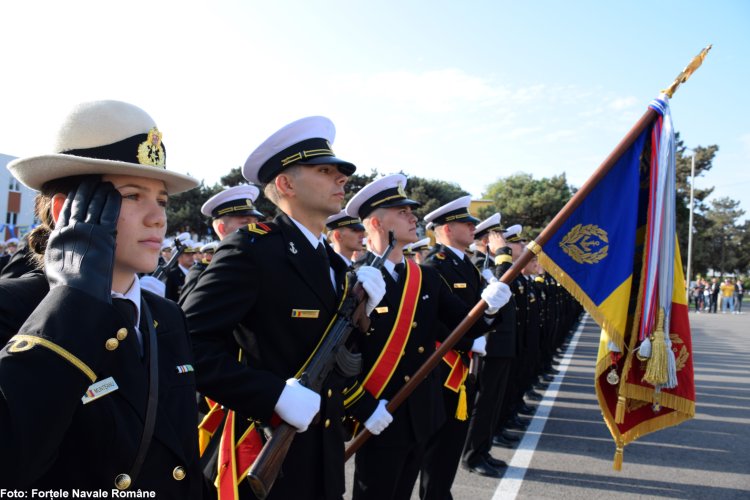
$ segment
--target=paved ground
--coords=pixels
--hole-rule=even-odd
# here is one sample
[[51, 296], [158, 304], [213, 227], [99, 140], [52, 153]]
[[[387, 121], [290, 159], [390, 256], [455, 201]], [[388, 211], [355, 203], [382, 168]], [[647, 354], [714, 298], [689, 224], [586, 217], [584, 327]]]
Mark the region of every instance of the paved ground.
[[[502, 479], [489, 479], [459, 470], [453, 490], [455, 500], [522, 498], [601, 498], [614, 499], [647, 498], [750, 499], [750, 314], [734, 315], [690, 313], [693, 336], [697, 399], [697, 413], [695, 419], [645, 437], [625, 447], [623, 471], [612, 471], [614, 444], [600, 414], [593, 388], [593, 369], [600, 331], [590, 319], [584, 321], [559, 368], [561, 372], [547, 390], [534, 419], [516, 450], [493, 448], [493, 455], [511, 464]], [[347, 467], [349, 492], [354, 464], [352, 459]]]

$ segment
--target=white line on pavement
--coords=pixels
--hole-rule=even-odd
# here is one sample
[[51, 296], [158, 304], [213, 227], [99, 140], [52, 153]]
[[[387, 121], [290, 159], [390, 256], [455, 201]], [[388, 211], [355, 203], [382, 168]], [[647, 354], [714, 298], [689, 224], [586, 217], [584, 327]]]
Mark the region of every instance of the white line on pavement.
[[570, 363], [581, 333], [591, 318], [587, 313], [582, 319], [558, 367], [559, 372], [546, 390], [543, 398], [540, 402], [533, 418], [514, 454], [503, 477], [491, 500], [500, 500], [515, 499], [517, 496], [547, 420], [559, 391], [560, 386]]

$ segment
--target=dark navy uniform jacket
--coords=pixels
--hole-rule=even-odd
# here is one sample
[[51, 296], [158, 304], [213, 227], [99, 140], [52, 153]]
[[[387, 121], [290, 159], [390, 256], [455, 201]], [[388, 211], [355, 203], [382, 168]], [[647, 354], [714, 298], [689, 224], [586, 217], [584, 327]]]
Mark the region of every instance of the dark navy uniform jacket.
[[[58, 287], [50, 292], [44, 273], [36, 272], [20, 278], [0, 281], [0, 358], [0, 483], [4, 487], [59, 489], [113, 490], [116, 476], [129, 473], [135, 459], [143, 431], [148, 393], [148, 358], [141, 355], [132, 318], [127, 319], [113, 306], [72, 288]], [[142, 299], [151, 311], [158, 343], [159, 393], [155, 430], [140, 474], [129, 489], [153, 490], [158, 498], [179, 499], [202, 498], [203, 480], [198, 463], [194, 373], [187, 369], [193, 362], [184, 316], [176, 304], [142, 290]], [[81, 399], [95, 380], [101, 382], [111, 377], [119, 388], [86, 404]], [[113, 350], [104, 345], [123, 328], [128, 332]], [[142, 311], [141, 327], [146, 321]]]
[[[211, 263], [186, 298], [183, 305], [191, 332], [196, 360], [197, 385], [201, 393], [244, 416], [267, 424], [271, 423], [275, 405], [288, 379], [295, 376], [315, 350], [338, 307], [342, 294], [346, 266], [327, 245], [328, 258], [336, 273], [336, 290], [332, 284], [329, 268], [304, 235], [288, 216], [281, 214], [272, 223], [252, 225], [237, 231], [223, 240], [217, 249]], [[318, 423], [311, 424], [307, 431], [296, 435], [282, 468], [283, 477], [277, 478], [269, 498], [340, 498], [344, 491], [344, 432], [342, 424], [344, 380], [332, 375], [324, 385]], [[244, 361], [237, 361], [241, 349]]]

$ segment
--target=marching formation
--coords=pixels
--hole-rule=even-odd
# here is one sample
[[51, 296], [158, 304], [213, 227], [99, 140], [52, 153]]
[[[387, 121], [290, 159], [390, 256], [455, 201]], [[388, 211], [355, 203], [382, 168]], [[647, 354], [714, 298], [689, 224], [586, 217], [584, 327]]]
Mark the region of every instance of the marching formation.
[[[370, 182], [345, 203], [344, 186], [357, 167], [333, 154], [334, 126], [326, 117], [302, 118], [273, 133], [250, 153], [241, 171], [248, 184], [229, 188], [206, 201], [200, 212], [210, 220], [219, 242], [195, 243], [187, 233], [166, 240], [168, 197], [196, 187], [199, 181], [167, 169], [165, 143], [153, 119], [137, 106], [117, 101], [80, 103], [62, 122], [52, 153], [14, 160], [7, 167], [20, 182], [39, 192], [34, 210], [41, 224], [15, 246], [0, 270], [0, 486], [26, 491], [51, 489], [154, 493], [157, 498], [194, 499], [338, 499], [345, 494], [345, 443], [364, 430], [373, 436], [355, 453], [354, 499], [409, 499], [416, 487], [422, 499], [449, 499], [458, 467], [483, 476], [500, 477], [507, 465], [491, 455], [492, 446], [514, 447], [528, 420], [555, 370], [555, 360], [583, 309], [533, 258], [509, 284], [500, 280], [529, 244], [520, 224], [505, 224], [498, 212], [482, 222], [470, 212], [470, 196], [457, 198], [424, 217], [429, 236], [418, 234], [417, 202], [407, 197], [407, 176], [395, 173]], [[389, 402], [479, 303], [486, 309], [402, 404], [396, 407]], [[276, 216], [256, 210], [257, 197], [264, 196], [276, 207]]]

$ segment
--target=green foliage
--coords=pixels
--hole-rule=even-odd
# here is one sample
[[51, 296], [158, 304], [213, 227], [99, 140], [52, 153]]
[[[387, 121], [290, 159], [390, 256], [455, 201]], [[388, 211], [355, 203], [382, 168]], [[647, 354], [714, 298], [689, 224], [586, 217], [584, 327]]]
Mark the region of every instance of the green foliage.
[[488, 186], [483, 198], [492, 201], [492, 205], [485, 206], [480, 211], [480, 218], [486, 218], [496, 212], [500, 212], [502, 219], [502, 224], [506, 227], [516, 224], [522, 224], [524, 235], [533, 238], [541, 232], [574, 194], [576, 189], [569, 185], [564, 173], [550, 178], [534, 179], [531, 174], [519, 173], [499, 180]]
[[458, 184], [434, 179], [427, 179], [413, 176], [408, 178], [407, 186], [405, 190], [409, 198], [421, 203], [421, 206], [414, 210], [415, 214], [421, 222], [426, 214], [449, 202], [466, 195], [471, 194], [461, 188]]

